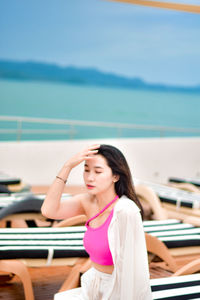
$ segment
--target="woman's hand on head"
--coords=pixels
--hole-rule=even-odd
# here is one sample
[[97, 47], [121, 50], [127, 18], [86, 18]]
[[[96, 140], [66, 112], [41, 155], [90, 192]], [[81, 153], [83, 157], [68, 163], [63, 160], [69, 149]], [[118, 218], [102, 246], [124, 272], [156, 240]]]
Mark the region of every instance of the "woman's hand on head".
[[93, 158], [95, 154], [99, 153], [98, 152], [98, 148], [100, 147], [100, 144], [95, 144], [88, 147], [70, 158], [64, 165], [72, 169], [81, 163], [85, 160], [89, 160]]

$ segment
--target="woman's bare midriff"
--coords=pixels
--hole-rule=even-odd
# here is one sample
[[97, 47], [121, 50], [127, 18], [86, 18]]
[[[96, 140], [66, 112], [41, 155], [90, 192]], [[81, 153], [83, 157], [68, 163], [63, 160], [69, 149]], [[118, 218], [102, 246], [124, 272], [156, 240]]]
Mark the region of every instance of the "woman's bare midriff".
[[93, 267], [99, 271], [104, 273], [111, 274], [112, 274], [114, 267], [113, 265], [100, 265], [96, 263], [92, 262], [92, 267]]

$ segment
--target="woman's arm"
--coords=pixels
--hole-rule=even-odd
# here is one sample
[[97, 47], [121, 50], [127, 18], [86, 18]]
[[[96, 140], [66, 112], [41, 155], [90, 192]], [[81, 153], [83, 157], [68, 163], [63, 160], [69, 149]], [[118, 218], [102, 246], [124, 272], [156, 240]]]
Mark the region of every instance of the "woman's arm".
[[81, 194], [73, 196], [65, 201], [61, 201], [61, 197], [64, 189], [65, 184], [72, 169], [78, 165], [85, 160], [92, 159], [94, 154], [98, 152], [99, 145], [93, 145], [78, 153], [69, 159], [64, 165], [60, 171], [50, 187], [43, 204], [41, 210], [43, 215], [49, 218], [54, 219], [63, 219], [67, 218], [72, 217], [79, 214], [85, 214], [84, 208], [82, 204], [84, 199], [87, 197], [87, 194]]
[[61, 197], [65, 186], [65, 182], [64, 182], [68, 177], [70, 173], [71, 169], [68, 165], [64, 165], [60, 172], [59, 171], [58, 176], [59, 178], [56, 177], [53, 182], [49, 189], [41, 209], [43, 215], [48, 218], [55, 219], [66, 219], [73, 216], [80, 214], [85, 214], [84, 210], [81, 203], [81, 195], [72, 196], [64, 201], [61, 201]]

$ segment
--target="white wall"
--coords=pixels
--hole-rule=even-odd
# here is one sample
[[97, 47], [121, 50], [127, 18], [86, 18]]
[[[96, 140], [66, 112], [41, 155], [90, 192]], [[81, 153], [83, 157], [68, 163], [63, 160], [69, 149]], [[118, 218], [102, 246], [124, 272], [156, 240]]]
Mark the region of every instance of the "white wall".
[[[19, 177], [25, 182], [32, 185], [45, 185], [50, 184], [63, 164], [71, 155], [93, 143], [102, 143], [111, 144], [118, 147], [125, 155], [127, 159], [132, 172], [133, 176], [142, 180], [146, 180], [166, 183], [169, 176], [190, 177], [200, 177], [200, 138], [162, 138], [158, 139], [127, 139], [85, 140], [63, 141], [46, 141], [14, 142], [0, 142], [0, 172], [4, 172], [10, 175]], [[75, 168], [70, 175], [69, 184], [82, 184], [82, 173], [83, 167], [82, 165]]]

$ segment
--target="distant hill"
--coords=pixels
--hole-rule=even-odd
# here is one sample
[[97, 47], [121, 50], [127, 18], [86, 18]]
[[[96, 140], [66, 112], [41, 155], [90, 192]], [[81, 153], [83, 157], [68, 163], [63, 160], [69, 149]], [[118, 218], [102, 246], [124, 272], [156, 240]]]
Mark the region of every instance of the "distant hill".
[[61, 67], [57, 65], [53, 64], [42, 63], [34, 62], [26, 62], [10, 61], [0, 60], [0, 78], [3, 79], [31, 80], [59, 82], [73, 84], [77, 84], [108, 87], [114, 87], [134, 89], [168, 91], [200, 92], [200, 86], [191, 87], [173, 86], [166, 85], [160, 84], [149, 84], [139, 78], [129, 78], [117, 75], [110, 73], [106, 73], [90, 68], [79, 68], [70, 66], [66, 67]]

